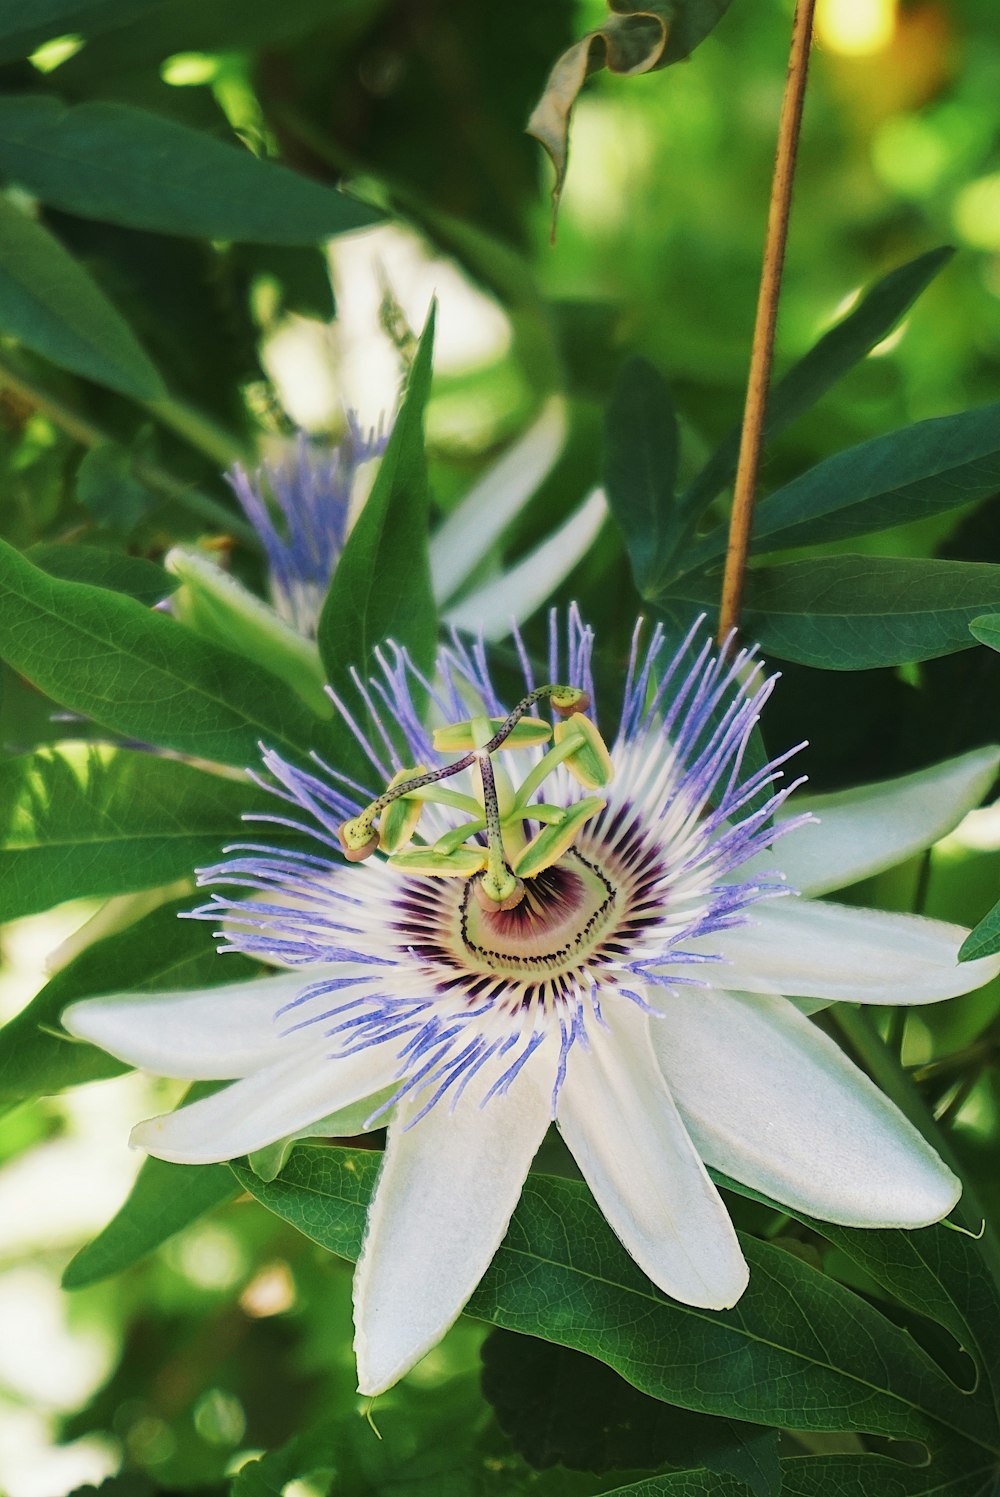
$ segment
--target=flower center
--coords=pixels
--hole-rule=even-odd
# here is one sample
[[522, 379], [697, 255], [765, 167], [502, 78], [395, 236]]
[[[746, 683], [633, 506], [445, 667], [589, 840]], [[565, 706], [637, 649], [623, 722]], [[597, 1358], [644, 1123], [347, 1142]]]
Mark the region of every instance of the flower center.
[[525, 882], [525, 895], [514, 908], [489, 907], [476, 898], [473, 880], [466, 884], [459, 912], [461, 939], [466, 952], [483, 972], [502, 972], [527, 977], [552, 974], [576, 968], [594, 949], [616, 912], [617, 896], [613, 885], [598, 868], [573, 849], [558, 862]]

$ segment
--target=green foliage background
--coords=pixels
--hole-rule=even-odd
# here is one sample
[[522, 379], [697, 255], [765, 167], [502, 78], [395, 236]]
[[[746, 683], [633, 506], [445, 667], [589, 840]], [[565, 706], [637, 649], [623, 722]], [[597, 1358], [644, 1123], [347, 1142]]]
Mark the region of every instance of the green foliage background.
[[[613, 695], [637, 610], [678, 624], [716, 606], [734, 427], [740, 415], [790, 14], [779, 0], [735, 0], [691, 60], [635, 80], [595, 75], [578, 105], [557, 243], [548, 246], [548, 165], [522, 129], [555, 57], [605, 14], [596, 0], [453, 6], [432, 0], [29, 0], [0, 14], [0, 829], [0, 915], [9, 921], [0, 1044], [0, 1307], [29, 1303], [18, 1356], [0, 1358], [0, 1410], [32, 1449], [45, 1437], [110, 1471], [105, 1497], [194, 1492], [383, 1494], [630, 1493], [635, 1497], [987, 1494], [998, 1482], [996, 1226], [981, 1249], [956, 1233], [852, 1233], [788, 1219], [764, 1202], [728, 1197], [760, 1271], [734, 1322], [654, 1302], [555, 1145], [540, 1161], [505, 1249], [459, 1325], [366, 1424], [350, 1357], [350, 1270], [375, 1161], [366, 1151], [301, 1148], [272, 1183], [247, 1170], [144, 1164], [131, 1206], [89, 1245], [96, 1223], [59, 1199], [58, 1170], [94, 1170], [140, 1109], [178, 1094], [131, 1079], [66, 1092], [122, 1070], [104, 1054], [54, 1037], [66, 1002], [117, 985], [151, 989], [232, 979], [242, 957], [219, 973], [205, 931], [175, 917], [190, 904], [190, 870], [234, 834], [248, 791], [188, 764], [146, 756], [137, 741], [238, 767], [255, 760], [257, 741], [344, 760], [346, 736], [255, 660], [203, 640], [149, 610], [175, 583], [160, 565], [171, 544], [230, 536], [234, 571], [260, 589], [262, 560], [220, 474], [292, 425], [266, 356], [279, 332], [337, 318], [324, 241], [380, 222], [402, 223], [504, 312], [508, 344], [472, 368], [430, 371], [430, 335], [397, 326], [398, 373], [411, 372], [393, 444], [328, 597], [318, 647], [334, 684], [390, 630], [427, 655], [435, 630], [425, 538], [555, 393], [568, 401], [569, 437], [556, 466], [468, 578], [468, 588], [517, 563], [602, 480], [615, 513], [555, 596], [578, 601], [599, 632], [604, 691]], [[822, 36], [814, 58], [786, 274], [747, 625], [785, 674], [763, 728], [774, 752], [808, 737], [804, 767], [821, 790], [904, 772], [1000, 737], [999, 627], [1000, 587], [1000, 187], [995, 157], [1000, 50], [989, 0], [900, 0], [882, 49], [852, 57]], [[985, 1211], [1000, 1223], [999, 982], [941, 1008], [869, 1023], [848, 1015], [842, 1037], [882, 1082], [936, 1111]], [[857, 889], [858, 900], [977, 924], [998, 897], [1000, 834], [958, 839]], [[52, 1313], [55, 1358], [90, 1346], [75, 1383], [30, 1371], [37, 1316]], [[12, 1497], [62, 1497], [57, 1465], [36, 1481], [8, 1457]], [[587, 1252], [560, 1263], [551, 1222], [573, 1223]], [[722, 1372], [708, 1394], [676, 1373], [691, 1355]], [[92, 916], [45, 983], [41, 958]], [[997, 912], [973, 936], [976, 951], [997, 949]], [[536, 612], [525, 633], [540, 648], [545, 624]]]

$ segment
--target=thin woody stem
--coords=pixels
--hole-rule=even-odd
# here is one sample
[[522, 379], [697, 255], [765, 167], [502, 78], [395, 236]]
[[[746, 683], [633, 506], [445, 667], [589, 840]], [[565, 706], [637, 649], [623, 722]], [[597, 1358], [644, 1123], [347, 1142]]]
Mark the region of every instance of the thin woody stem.
[[792, 33], [788, 71], [779, 127], [763, 261], [732, 510], [717, 638], [721, 647], [735, 634], [740, 622], [764, 424], [773, 357], [774, 340], [811, 43], [815, 0], [797, 0]]

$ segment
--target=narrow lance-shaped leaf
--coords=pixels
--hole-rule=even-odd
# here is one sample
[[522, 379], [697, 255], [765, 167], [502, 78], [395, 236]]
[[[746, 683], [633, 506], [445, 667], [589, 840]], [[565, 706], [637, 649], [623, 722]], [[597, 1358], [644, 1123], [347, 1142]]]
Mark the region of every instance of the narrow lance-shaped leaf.
[[0, 100], [0, 171], [46, 203], [68, 212], [131, 228], [170, 234], [291, 245], [308, 244], [379, 221], [381, 214], [344, 194], [255, 155], [239, 144], [224, 142], [181, 123], [125, 103], [89, 102], [68, 106], [47, 94], [10, 94]]
[[[924, 421], [843, 451], [818, 464], [759, 503], [754, 516], [753, 549], [758, 552], [843, 540], [932, 516], [991, 495], [1000, 490], [1000, 403], [952, 416]], [[727, 539], [725, 527], [719, 527], [686, 554], [685, 566], [693, 570], [725, 554]]]
[[62, 1278], [62, 1287], [69, 1290], [80, 1289], [114, 1276], [139, 1262], [167, 1240], [211, 1210], [233, 1199], [241, 1189], [225, 1165], [193, 1166], [172, 1164], [150, 1157], [144, 1161], [127, 1200], [105, 1228], [69, 1261]]
[[212, 774], [180, 762], [139, 752], [86, 743], [64, 743], [0, 763], [0, 921], [18, 918], [73, 898], [108, 896], [163, 885], [192, 874], [197, 865], [215, 860], [225, 842], [239, 835], [242, 813], [264, 809], [269, 798], [251, 783]]
[[[903, 315], [954, 254], [953, 249], [945, 245], [890, 271], [870, 288], [856, 307], [829, 331], [773, 387], [769, 393], [764, 431], [765, 443], [780, 434], [892, 331]], [[682, 506], [698, 515], [735, 477], [741, 430], [735, 426], [683, 496]]]
[[105, 589], [51, 578], [0, 540], [0, 653], [11, 665], [58, 702], [125, 736], [242, 768], [258, 763], [260, 741], [300, 756], [313, 747], [335, 752], [337, 741], [284, 683], [231, 651], [212, 646], [174, 620]]
[[976, 926], [972, 929], [960, 948], [958, 956], [959, 961], [963, 962], [993, 955], [1000, 951], [1000, 901], [998, 901]]
[[318, 627], [318, 646], [330, 682], [338, 691], [350, 694], [350, 671], [353, 666], [365, 677], [373, 666], [375, 650], [389, 638], [408, 647], [418, 663], [428, 667], [433, 657], [437, 624], [428, 553], [428, 497], [423, 428], [424, 412], [430, 388], [435, 313], [432, 308], [412, 365], [403, 401], [371, 492], [351, 532], [332, 579]]
[[[471, 1315], [598, 1356], [645, 1393], [688, 1408], [742, 1420], [805, 1429], [847, 1428], [927, 1441], [933, 1447], [957, 1435], [985, 1448], [990, 1412], [970, 1404], [910, 1338], [855, 1295], [781, 1249], [748, 1237], [741, 1242], [751, 1267], [749, 1287], [734, 1310], [710, 1313], [669, 1300], [653, 1287], [621, 1247], [583, 1183], [531, 1175], [505, 1241], [467, 1308]], [[279, 1179], [265, 1185], [240, 1161], [232, 1166], [242, 1184], [265, 1205], [332, 1252], [355, 1259], [362, 1243], [366, 1211], [378, 1171], [378, 1159], [363, 1151], [305, 1148], [295, 1152]]]
[[655, 367], [642, 358], [632, 358], [624, 365], [616, 382], [606, 417], [605, 489], [610, 509], [621, 527], [638, 590], [644, 592], [648, 584], [661, 576], [678, 537], [678, 518], [673, 504], [678, 455], [678, 428], [668, 386]]
[[49, 231], [0, 194], [0, 331], [61, 367], [139, 401], [163, 400], [167, 393], [160, 376], [130, 328], [90, 275]]
[[[747, 636], [758, 641], [766, 654], [824, 669], [861, 670], [927, 660], [970, 647], [969, 623], [986, 608], [1000, 607], [1000, 566], [919, 558], [837, 555], [768, 566], [752, 566], [747, 573], [743, 627]], [[719, 579], [714, 574], [687, 575], [672, 586], [676, 596], [711, 608], [718, 605]]]

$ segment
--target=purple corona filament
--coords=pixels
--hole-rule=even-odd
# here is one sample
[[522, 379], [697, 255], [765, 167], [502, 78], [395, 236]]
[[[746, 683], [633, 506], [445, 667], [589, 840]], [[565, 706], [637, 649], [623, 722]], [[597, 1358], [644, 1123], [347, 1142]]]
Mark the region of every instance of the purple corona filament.
[[270, 588], [275, 609], [297, 632], [314, 638], [321, 606], [348, 534], [352, 494], [359, 467], [384, 453], [388, 438], [380, 429], [364, 431], [349, 412], [347, 436], [335, 446], [319, 445], [300, 432], [286, 457], [262, 464], [252, 475], [239, 463], [225, 476], [263, 545], [268, 563]]

